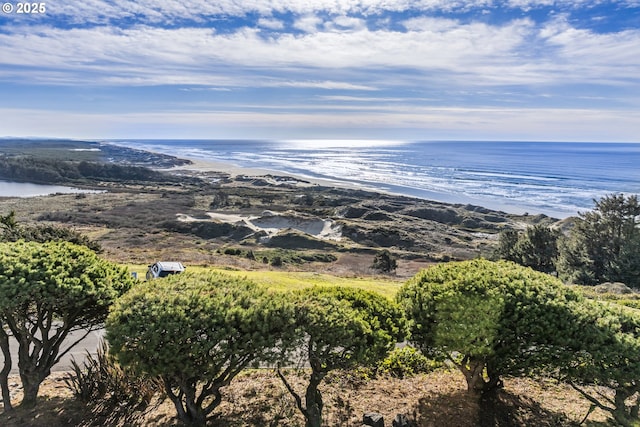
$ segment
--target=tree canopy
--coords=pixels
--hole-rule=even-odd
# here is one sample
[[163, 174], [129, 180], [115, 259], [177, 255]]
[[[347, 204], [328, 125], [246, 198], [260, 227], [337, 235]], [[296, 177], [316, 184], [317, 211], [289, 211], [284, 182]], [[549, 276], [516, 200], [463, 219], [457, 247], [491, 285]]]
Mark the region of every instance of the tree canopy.
[[637, 255], [640, 250], [640, 206], [636, 195], [613, 194], [596, 201], [594, 210], [581, 214], [570, 234], [569, 238], [562, 245], [558, 267], [562, 277], [569, 281], [590, 285], [606, 282], [622, 282], [631, 287], [640, 287], [640, 259]]
[[535, 225], [522, 232], [512, 229], [508, 229], [501, 232], [495, 253], [497, 257], [524, 265], [546, 273], [557, 273], [564, 281], [586, 285], [595, 285], [605, 282], [622, 282], [631, 287], [640, 288], [640, 259], [637, 255], [640, 251], [640, 205], [635, 195], [612, 194], [595, 201], [595, 208], [591, 211], [580, 213], [565, 236], [559, 230], [542, 225]]
[[512, 229], [505, 230], [500, 233], [498, 247], [496, 251], [497, 256], [508, 261], [512, 261], [524, 266], [530, 267], [538, 271], [548, 273], [552, 273], [556, 271], [556, 262], [558, 255], [558, 240], [560, 236], [560, 232], [556, 229], [551, 228], [547, 226], [538, 224], [527, 228], [523, 233]]
[[[53, 241], [44, 243], [20, 241], [0, 244], [0, 320], [2, 327], [0, 334], [0, 346], [5, 357], [4, 366], [0, 378], [3, 394], [8, 393], [7, 378], [12, 364], [9, 348], [9, 335], [18, 341], [18, 364], [24, 391], [23, 405], [34, 405], [41, 382], [49, 375], [51, 367], [80, 340], [66, 344], [66, 339], [72, 331], [80, 330], [84, 331], [80, 339], [101, 326], [112, 303], [134, 283], [126, 270], [101, 259], [92, 251], [85, 247], [66, 242]], [[5, 408], [10, 409], [10, 399], [4, 398]]]
[[[619, 305], [588, 300], [572, 310], [572, 332], [563, 336], [563, 353], [559, 358], [557, 365], [559, 378], [568, 383], [595, 406], [610, 413], [618, 424], [629, 427], [638, 425], [640, 404], [640, 358], [640, 311]], [[585, 386], [607, 387], [613, 391], [612, 397]]]
[[283, 345], [282, 341], [293, 328], [293, 310], [283, 297], [272, 293], [245, 279], [220, 274], [202, 275], [181, 274], [141, 285], [125, 295], [115, 305], [107, 321], [107, 338], [111, 346], [110, 350], [120, 363], [139, 372], [162, 378], [167, 394], [174, 404], [179, 418], [188, 424], [204, 425], [214, 410], [222, 401], [221, 389], [230, 383], [237, 374], [247, 367], [261, 360], [273, 360]]
[[59, 183], [84, 183], [96, 181], [105, 181], [116, 182], [130, 180], [150, 182], [175, 182], [178, 178], [141, 166], [122, 165], [111, 163], [80, 161], [69, 161], [52, 158], [47, 159], [28, 156], [0, 156], [0, 179], [23, 181], [46, 184]]
[[505, 261], [493, 262], [482, 259], [469, 261], [440, 264], [420, 272], [399, 290], [398, 299], [411, 322], [411, 341], [425, 353], [450, 359], [464, 375], [470, 392], [483, 392], [501, 386], [503, 375], [521, 375], [545, 369], [556, 358], [560, 348], [554, 345], [556, 336], [568, 327], [567, 320], [570, 316], [570, 306], [582, 300], [581, 296], [565, 287], [557, 278]]
[[302, 290], [293, 295], [296, 308], [296, 339], [292, 341], [289, 348], [293, 354], [299, 354], [312, 368], [303, 403], [302, 399], [289, 383], [283, 373], [278, 369], [279, 376], [295, 399], [298, 407], [305, 417], [307, 427], [319, 427], [322, 423], [322, 414], [323, 402], [319, 386], [329, 371], [336, 369], [346, 369], [374, 363], [384, 357], [404, 335], [405, 331], [403, 316], [395, 303], [377, 294], [363, 290], [343, 287], [315, 287]]

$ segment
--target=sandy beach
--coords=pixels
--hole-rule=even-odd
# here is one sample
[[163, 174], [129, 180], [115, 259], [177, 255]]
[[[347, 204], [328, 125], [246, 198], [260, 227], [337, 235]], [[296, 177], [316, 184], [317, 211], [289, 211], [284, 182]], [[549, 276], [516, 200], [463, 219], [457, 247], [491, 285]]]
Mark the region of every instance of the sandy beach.
[[246, 177], [258, 177], [263, 178], [268, 176], [281, 177], [290, 177], [297, 181], [297, 185], [303, 186], [308, 185], [333, 186], [344, 188], [357, 189], [363, 189], [373, 191], [381, 191], [373, 186], [369, 187], [365, 187], [348, 181], [326, 179], [308, 176], [303, 174], [295, 174], [274, 169], [256, 168], [251, 168], [239, 166], [230, 162], [224, 162], [220, 161], [186, 158], [193, 163], [180, 166], [173, 167], [167, 170], [171, 172], [182, 171], [191, 171], [197, 173], [222, 173], [227, 174], [231, 177], [245, 176]]
[[[419, 189], [412, 191], [410, 187], [402, 187], [390, 185], [381, 185], [374, 183], [369, 183], [361, 181], [351, 181], [332, 179], [326, 179], [276, 170], [271, 169], [242, 167], [232, 163], [219, 161], [187, 158], [191, 163], [167, 169], [172, 172], [189, 171], [197, 175], [201, 173], [210, 173], [227, 174], [233, 178], [241, 176], [260, 178], [264, 179], [269, 176], [276, 177], [290, 177], [297, 181], [294, 185], [302, 187], [312, 185], [369, 191], [398, 196], [403, 196], [457, 205], [474, 205], [489, 209], [517, 215], [526, 214], [528, 208], [508, 203], [499, 203], [494, 200], [479, 199], [468, 196], [463, 196]], [[550, 213], [552, 217], [561, 218], [568, 216], [567, 212], [558, 211]]]

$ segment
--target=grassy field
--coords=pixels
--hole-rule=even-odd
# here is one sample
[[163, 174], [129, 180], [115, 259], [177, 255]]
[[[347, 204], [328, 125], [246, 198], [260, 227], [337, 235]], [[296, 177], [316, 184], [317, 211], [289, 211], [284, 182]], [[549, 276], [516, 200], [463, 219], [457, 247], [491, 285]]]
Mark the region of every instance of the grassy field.
[[[327, 274], [306, 272], [279, 271], [275, 270], [267, 271], [252, 271], [196, 266], [189, 266], [186, 271], [195, 273], [220, 272], [236, 276], [242, 276], [276, 291], [290, 291], [312, 286], [345, 286], [373, 291], [390, 298], [394, 298], [397, 291], [404, 282], [400, 280], [394, 280], [390, 278], [377, 277], [355, 278], [339, 277]], [[126, 265], [130, 272], [136, 272], [140, 280], [144, 278], [148, 266], [137, 264]]]

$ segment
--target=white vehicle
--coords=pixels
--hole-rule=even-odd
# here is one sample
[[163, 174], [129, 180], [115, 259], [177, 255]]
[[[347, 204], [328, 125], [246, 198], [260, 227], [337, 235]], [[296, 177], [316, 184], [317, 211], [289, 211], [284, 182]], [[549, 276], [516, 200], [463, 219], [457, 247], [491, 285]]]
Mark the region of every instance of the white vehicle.
[[152, 279], [166, 277], [173, 274], [178, 274], [184, 272], [186, 267], [180, 262], [156, 262], [156, 263], [149, 265], [146, 275], [146, 280], [150, 280]]

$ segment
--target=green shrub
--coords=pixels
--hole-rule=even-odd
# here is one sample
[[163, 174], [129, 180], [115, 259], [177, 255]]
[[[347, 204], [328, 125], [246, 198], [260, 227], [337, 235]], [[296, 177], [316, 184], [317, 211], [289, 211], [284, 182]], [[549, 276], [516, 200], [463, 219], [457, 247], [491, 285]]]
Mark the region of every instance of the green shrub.
[[214, 416], [213, 412], [223, 400], [222, 389], [228, 385], [241, 371], [262, 361], [273, 362], [280, 354], [283, 340], [293, 332], [293, 305], [287, 302], [283, 295], [272, 293], [246, 279], [221, 274], [197, 275], [184, 273], [171, 276], [161, 281], [147, 282], [133, 289], [117, 301], [106, 322], [107, 338], [110, 344], [110, 352], [118, 362], [137, 373], [161, 377], [168, 397], [175, 406], [178, 418], [189, 425], [206, 425]]
[[[12, 368], [11, 351], [15, 352], [23, 389], [22, 405], [26, 407], [35, 406], [40, 385], [63, 355], [78, 343], [79, 339], [69, 345], [63, 343], [70, 332], [80, 330], [85, 334], [101, 328], [111, 306], [117, 298], [133, 286], [134, 282], [127, 270], [117, 265], [101, 259], [91, 249], [62, 241], [51, 241], [43, 243], [19, 241], [11, 243], [0, 243], [0, 347], [4, 356], [3, 369], [0, 373], [0, 382], [5, 410], [11, 410], [11, 400], [8, 395], [8, 375]], [[9, 346], [9, 334], [18, 342], [17, 352]]]
[[557, 278], [507, 261], [492, 262], [481, 259], [440, 264], [424, 270], [408, 281], [399, 291], [397, 296], [411, 322], [411, 342], [425, 354], [450, 361], [464, 374], [469, 392], [480, 393], [501, 387], [503, 376], [523, 376], [555, 369], [562, 358], [568, 356], [562, 345], [567, 335], [575, 332], [572, 322], [572, 308], [583, 300], [582, 296], [566, 287]]
[[405, 334], [405, 321], [398, 305], [378, 294], [365, 290], [343, 287], [313, 287], [304, 289], [293, 294], [296, 329], [294, 339], [290, 341], [285, 349], [290, 357], [299, 357], [307, 362], [311, 369], [303, 403], [303, 397], [295, 391], [278, 366], [277, 374], [296, 401], [296, 405], [305, 418], [305, 427], [320, 427], [322, 423], [323, 401], [319, 387], [327, 375], [333, 370], [342, 369], [346, 370], [356, 368], [376, 365], [398, 341], [403, 341]]
[[616, 300], [613, 300], [614, 303], [628, 307], [636, 309], [640, 309], [640, 300], [636, 299], [620, 299]]
[[379, 363], [377, 369], [377, 374], [384, 374], [399, 378], [411, 377], [418, 374], [430, 372], [443, 364], [427, 358], [418, 350], [409, 346], [401, 348], [396, 348], [389, 353], [386, 358]]
[[300, 262], [306, 261], [311, 262], [321, 262], [328, 263], [337, 261], [337, 257], [335, 255], [328, 253], [315, 253], [307, 254], [303, 253], [299, 255]]
[[377, 253], [372, 264], [372, 268], [381, 272], [386, 273], [391, 273], [397, 269], [397, 261], [394, 255], [389, 251], [389, 250], [385, 249], [378, 253]]

